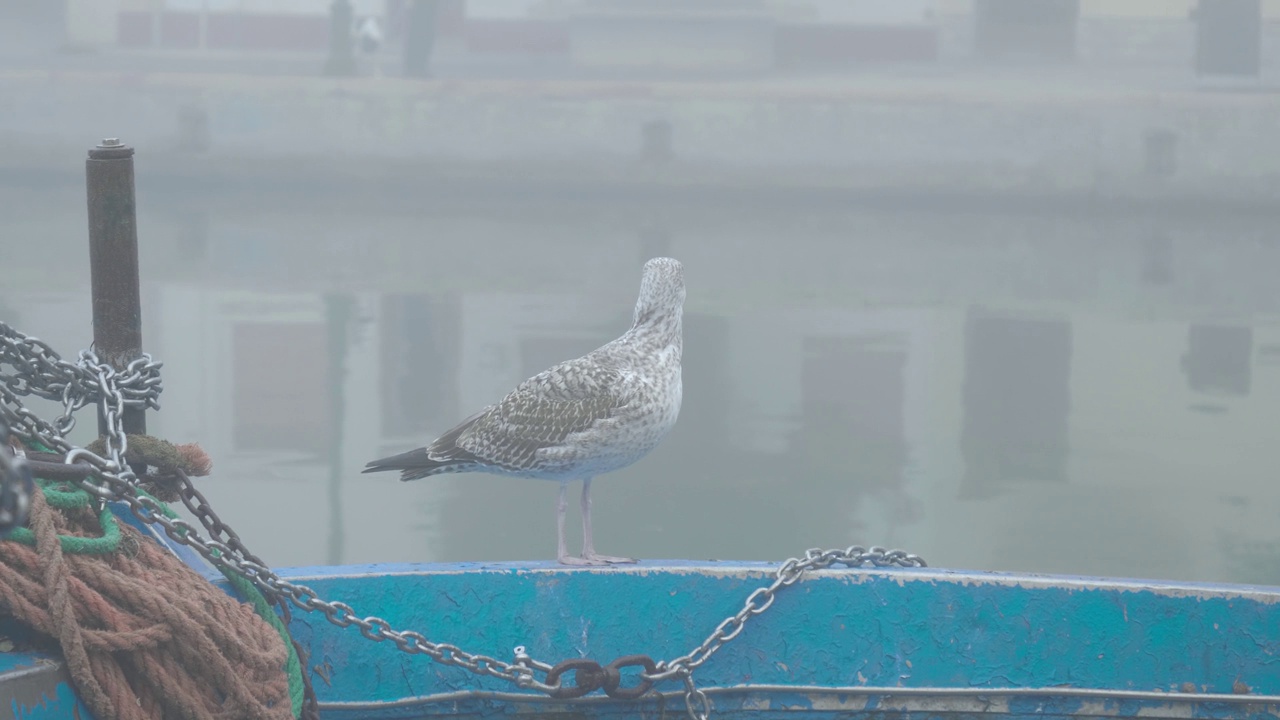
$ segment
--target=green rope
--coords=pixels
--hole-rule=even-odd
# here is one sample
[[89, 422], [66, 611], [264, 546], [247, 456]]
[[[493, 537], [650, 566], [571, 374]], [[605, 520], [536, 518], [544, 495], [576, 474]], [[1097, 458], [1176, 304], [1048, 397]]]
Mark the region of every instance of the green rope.
[[[285, 625], [254, 583], [219, 565], [219, 570], [242, 599], [250, 603], [257, 615], [273, 627], [280, 636], [287, 652], [286, 671], [288, 676], [292, 712], [295, 718], [301, 717], [304, 695], [304, 687], [301, 662]], [[108, 505], [104, 504], [98, 518], [103, 531], [102, 537], [58, 536], [63, 552], [71, 554], [108, 554], [117, 551], [121, 538], [119, 522]], [[90, 508], [93, 502], [89, 493], [65, 481], [54, 481], [36, 478], [50, 507], [62, 510]], [[3, 539], [33, 546], [35, 541], [34, 533], [28, 527], [18, 527]], [[152, 499], [166, 518], [175, 520], [179, 516], [167, 505], [139, 488], [138, 493]], [[36, 443], [38, 450], [49, 451], [43, 446]]]
[[[57, 536], [63, 552], [70, 554], [82, 554], [101, 555], [113, 553], [118, 549], [121, 538], [121, 533], [118, 521], [108, 506], [104, 506], [97, 516], [104, 535], [98, 537], [90, 537], [62, 535]], [[59, 509], [74, 509], [89, 508], [91, 499], [88, 493], [78, 489], [72, 489], [66, 482], [37, 479], [37, 483], [44, 492], [47, 501], [50, 506]], [[19, 527], [14, 529], [5, 537], [5, 541], [13, 541], [35, 547], [35, 535], [28, 527]]]
[[[252, 582], [222, 566], [218, 566], [219, 571], [241, 598], [251, 604], [256, 614], [274, 628], [281, 637], [287, 652], [286, 669], [289, 679], [289, 687], [292, 712], [295, 718], [300, 718], [305, 695], [301, 662], [287, 629], [282, 621], [260, 591]], [[152, 499], [166, 518], [175, 520], [179, 516], [167, 505], [140, 489], [139, 493]], [[218, 551], [214, 550], [215, 556], [219, 555]]]
[[225, 569], [219, 568], [229, 583], [240, 595], [248, 598], [256, 613], [274, 627], [282, 638], [288, 653], [286, 668], [289, 678], [289, 686], [293, 715], [300, 718], [304, 699], [301, 663], [291, 639], [283, 622], [256, 586], [248, 580]]

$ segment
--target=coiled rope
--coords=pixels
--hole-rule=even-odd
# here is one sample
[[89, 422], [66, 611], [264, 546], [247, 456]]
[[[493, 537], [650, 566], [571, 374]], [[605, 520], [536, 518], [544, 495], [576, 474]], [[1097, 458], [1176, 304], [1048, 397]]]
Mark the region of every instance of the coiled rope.
[[224, 593], [159, 545], [116, 520], [108, 508], [96, 513], [88, 494], [71, 486], [40, 480], [32, 497], [29, 529], [20, 529], [0, 543], [0, 606], [22, 622], [59, 641], [78, 695], [101, 720], [149, 720], [153, 718], [296, 718], [302, 706], [300, 663], [282, 624], [259, 593], [247, 582], [237, 587], [253, 604], [242, 603]]

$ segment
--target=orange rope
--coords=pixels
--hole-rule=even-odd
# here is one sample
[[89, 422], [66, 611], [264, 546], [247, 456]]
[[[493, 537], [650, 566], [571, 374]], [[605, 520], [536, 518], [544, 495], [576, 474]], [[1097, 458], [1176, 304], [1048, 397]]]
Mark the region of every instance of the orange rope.
[[171, 554], [130, 527], [122, 525], [121, 551], [107, 555], [64, 554], [57, 535], [101, 535], [95, 515], [85, 510], [56, 511], [49, 506], [39, 488], [32, 497], [30, 524], [37, 540], [34, 549], [14, 541], [0, 541], [0, 606], [19, 620], [59, 641], [80, 699], [102, 720], [146, 720], [166, 717], [270, 720], [292, 718], [286, 663], [287, 654], [280, 635], [248, 606], [225, 594]]

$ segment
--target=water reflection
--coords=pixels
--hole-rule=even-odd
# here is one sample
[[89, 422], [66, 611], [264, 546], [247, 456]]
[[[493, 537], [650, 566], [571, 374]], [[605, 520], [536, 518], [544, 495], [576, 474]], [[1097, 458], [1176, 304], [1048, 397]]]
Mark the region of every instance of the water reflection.
[[1072, 336], [1070, 323], [1064, 320], [1003, 317], [978, 310], [969, 310], [965, 327], [965, 372], [961, 444], [965, 465], [960, 498], [977, 499], [989, 497], [1018, 482], [1067, 483], [1068, 421], [1070, 409]]
[[[865, 518], [850, 527], [859, 535], [889, 532], [918, 519], [917, 501], [906, 491], [904, 474], [910, 450], [905, 429], [906, 371], [909, 348], [899, 334], [804, 337], [800, 422], [786, 455], [802, 477], [820, 487], [830, 488], [832, 507], [823, 512], [857, 513], [873, 497], [890, 499], [872, 518]], [[840, 517], [832, 517], [828, 526], [840, 527]]]
[[1253, 331], [1251, 327], [1205, 324], [1192, 324], [1188, 331], [1188, 349], [1182, 363], [1188, 387], [1195, 392], [1205, 394], [1218, 394], [1234, 396], [1246, 396], [1250, 393]]
[[381, 296], [378, 333], [382, 369], [379, 391], [381, 404], [380, 427], [383, 434], [397, 439], [421, 437], [449, 422], [459, 411], [457, 393], [458, 353], [449, 351], [459, 346], [460, 327], [457, 303], [447, 298], [437, 298], [424, 294], [392, 293]]
[[[684, 260], [689, 278], [684, 409], [676, 432], [651, 457], [598, 483], [595, 508], [602, 546], [644, 557], [779, 559], [815, 545], [894, 543], [943, 566], [1280, 583], [1280, 533], [1270, 521], [1280, 509], [1272, 429], [1280, 418], [1280, 287], [1272, 279], [1280, 254], [1263, 221], [1207, 220], [1173, 228], [1154, 220], [843, 211], [750, 217], [685, 210], [659, 216], [588, 208], [482, 208], [388, 212], [292, 203], [243, 206], [218, 196], [169, 202], [152, 194], [142, 210], [145, 343], [166, 365], [166, 393], [153, 430], [173, 441], [200, 441], [216, 460], [207, 493], [256, 551], [275, 564], [550, 557], [554, 484], [477, 475], [448, 476], [412, 483], [358, 473], [364, 461], [423, 443], [532, 373], [600, 345], [627, 327], [641, 260], [667, 252]], [[18, 279], [0, 290], [0, 312], [69, 354], [90, 336], [83, 220], [62, 210], [80, 205], [76, 187], [5, 195], [0, 231], [22, 237], [37, 229], [46, 251], [8, 258]]]
[[1169, 285], [1173, 280], [1173, 246], [1171, 238], [1163, 232], [1156, 232], [1146, 238], [1143, 245], [1143, 261], [1142, 278], [1144, 282], [1154, 286]]

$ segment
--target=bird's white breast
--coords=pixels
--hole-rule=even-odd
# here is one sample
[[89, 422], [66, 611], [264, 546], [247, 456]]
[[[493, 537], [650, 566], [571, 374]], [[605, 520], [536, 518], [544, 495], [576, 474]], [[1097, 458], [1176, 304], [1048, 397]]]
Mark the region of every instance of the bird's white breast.
[[656, 447], [676, 424], [682, 401], [682, 381], [678, 350], [658, 352], [623, 372], [621, 391], [627, 400], [612, 417], [577, 435], [562, 449], [548, 449], [540, 453], [555, 466], [572, 466], [579, 477], [592, 477], [621, 469], [641, 459]]

